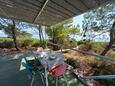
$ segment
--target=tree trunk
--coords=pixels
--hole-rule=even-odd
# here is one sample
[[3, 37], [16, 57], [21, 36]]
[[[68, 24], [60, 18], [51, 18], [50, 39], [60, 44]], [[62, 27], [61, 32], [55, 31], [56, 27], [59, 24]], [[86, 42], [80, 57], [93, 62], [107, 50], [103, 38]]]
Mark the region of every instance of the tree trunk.
[[38, 30], [39, 32], [40, 44], [41, 47], [45, 48], [45, 45], [43, 33], [41, 25], [39, 25]]
[[113, 43], [114, 43], [115, 39], [115, 20], [110, 31], [110, 41], [108, 45], [106, 46], [104, 50], [104, 51], [100, 54], [104, 56], [110, 49], [111, 48]]
[[42, 39], [40, 31], [41, 32], [40, 30], [41, 28], [40, 24], [38, 28], [37, 28], [39, 32], [39, 33], [40, 45], [40, 47], [42, 43]]
[[14, 46], [18, 52], [19, 49], [17, 45], [16, 35], [15, 30], [15, 21], [13, 19], [13, 22], [12, 20], [13, 24], [11, 28], [12, 32], [12, 35]]
[[[56, 44], [58, 43], [57, 38], [54, 37], [53, 39], [53, 43]], [[59, 47], [54, 45], [53, 46], [53, 50], [59, 50]]]
[[[52, 42], [55, 44], [59, 43], [58, 42], [58, 37], [57, 39], [54, 32], [54, 28], [52, 31], [53, 35], [52, 36]], [[54, 45], [53, 44], [53, 48], [54, 52], [55, 50], [59, 50], [59, 47]]]
[[45, 41], [43, 32], [43, 28], [40, 28], [41, 35], [42, 39], [42, 45], [44, 49], [45, 47]]

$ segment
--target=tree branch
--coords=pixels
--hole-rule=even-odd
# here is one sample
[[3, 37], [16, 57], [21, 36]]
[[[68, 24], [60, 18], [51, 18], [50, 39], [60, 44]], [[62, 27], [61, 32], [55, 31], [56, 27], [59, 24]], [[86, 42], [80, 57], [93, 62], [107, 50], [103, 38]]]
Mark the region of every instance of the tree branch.
[[104, 51], [100, 54], [104, 56], [110, 49], [111, 48], [113, 43], [114, 43], [115, 39], [115, 20], [114, 22], [111, 29], [110, 30], [110, 41], [108, 45], [106, 46], [104, 50]]

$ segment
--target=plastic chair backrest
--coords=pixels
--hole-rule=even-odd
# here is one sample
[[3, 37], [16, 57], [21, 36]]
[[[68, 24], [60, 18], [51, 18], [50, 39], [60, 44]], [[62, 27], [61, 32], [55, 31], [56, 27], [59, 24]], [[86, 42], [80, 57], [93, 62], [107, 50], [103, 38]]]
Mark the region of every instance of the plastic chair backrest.
[[61, 64], [55, 67], [49, 71], [50, 75], [54, 77], [62, 76], [64, 74], [67, 67], [67, 64], [65, 63], [63, 64]]

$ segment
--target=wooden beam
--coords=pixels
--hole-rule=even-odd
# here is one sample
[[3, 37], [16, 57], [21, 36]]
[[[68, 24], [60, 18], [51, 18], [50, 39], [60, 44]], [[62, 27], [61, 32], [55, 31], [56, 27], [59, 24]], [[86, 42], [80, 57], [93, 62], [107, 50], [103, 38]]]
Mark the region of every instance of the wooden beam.
[[43, 5], [41, 9], [37, 15], [34, 20], [34, 23], [38, 21], [37, 20], [39, 19], [39, 17], [47, 4], [49, 0], [46, 0]]

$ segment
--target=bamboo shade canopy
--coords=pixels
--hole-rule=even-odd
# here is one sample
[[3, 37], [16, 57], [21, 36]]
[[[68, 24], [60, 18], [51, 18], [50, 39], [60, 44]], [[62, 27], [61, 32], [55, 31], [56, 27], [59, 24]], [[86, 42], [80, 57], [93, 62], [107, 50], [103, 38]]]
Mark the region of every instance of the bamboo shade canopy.
[[23, 21], [31, 23], [39, 24], [49, 26], [53, 25], [68, 19], [81, 14], [88, 11], [100, 6], [101, 5], [108, 3], [110, 3], [114, 1], [115, 0], [0, 0], [0, 17], [11, 19], [14, 19]]

